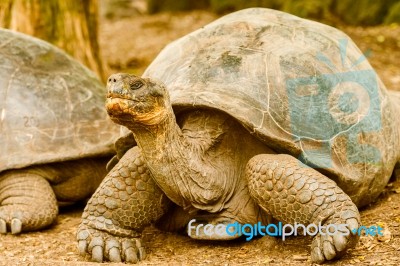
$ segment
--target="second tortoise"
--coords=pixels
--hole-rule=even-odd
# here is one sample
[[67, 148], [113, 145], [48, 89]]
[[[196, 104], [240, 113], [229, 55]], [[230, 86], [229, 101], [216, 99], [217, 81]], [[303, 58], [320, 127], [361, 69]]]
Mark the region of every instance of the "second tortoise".
[[11, 233], [15, 234], [45, 228], [56, 220], [59, 204], [70, 204], [90, 197], [106, 174], [106, 163], [114, 152], [113, 142], [120, 136], [120, 127], [111, 122], [104, 109], [104, 87], [95, 75], [82, 65], [59, 49], [41, 40], [16, 32], [0, 29], [0, 234]]

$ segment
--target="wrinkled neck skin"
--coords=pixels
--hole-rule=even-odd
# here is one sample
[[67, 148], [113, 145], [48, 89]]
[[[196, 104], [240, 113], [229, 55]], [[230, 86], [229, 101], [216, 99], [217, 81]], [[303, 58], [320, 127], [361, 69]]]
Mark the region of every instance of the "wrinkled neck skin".
[[[193, 213], [199, 210], [205, 210], [211, 212], [217, 212], [221, 210], [234, 192], [237, 180], [227, 177], [233, 175], [234, 167], [222, 167], [223, 161], [216, 157], [225, 157], [209, 151], [213, 146], [218, 144], [221, 137], [224, 133], [222, 129], [218, 130], [218, 125], [225, 120], [214, 122], [214, 115], [208, 114], [196, 113], [188, 118], [181, 129], [177, 123], [172, 108], [168, 108], [163, 119], [152, 125], [145, 125], [137, 123], [131, 123], [128, 127], [133, 133], [136, 141], [156, 182], [169, 198], [188, 212]], [[227, 173], [225, 169], [229, 169], [233, 173]]]
[[128, 128], [132, 131], [136, 141], [141, 149], [144, 156], [147, 162], [156, 162], [166, 155], [162, 151], [169, 148], [172, 143], [179, 147], [184, 143], [184, 138], [181, 130], [175, 121], [175, 116], [172, 112], [168, 112], [163, 119], [158, 119], [157, 123], [153, 123], [152, 125], [147, 124], [145, 125], [138, 123], [132, 123]]

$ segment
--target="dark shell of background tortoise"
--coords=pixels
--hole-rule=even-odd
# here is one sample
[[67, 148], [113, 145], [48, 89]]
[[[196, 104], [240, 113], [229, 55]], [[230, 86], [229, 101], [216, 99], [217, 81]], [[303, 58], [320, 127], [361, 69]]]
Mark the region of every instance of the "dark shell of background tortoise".
[[120, 128], [110, 121], [104, 108], [105, 96], [105, 88], [92, 72], [59, 49], [41, 40], [16, 32], [0, 29], [0, 172], [4, 170], [23, 167], [36, 164], [67, 160], [113, 153], [113, 143], [120, 134]]
[[222, 110], [238, 120], [252, 133], [278, 152], [293, 155], [336, 181], [359, 207], [367, 204], [377, 197], [387, 183], [399, 156], [399, 145], [398, 126], [394, 119], [396, 114], [385, 87], [362, 53], [348, 36], [335, 28], [278, 11], [258, 8], [252, 8], [230, 14], [168, 45], [149, 66], [143, 76], [161, 80], [167, 86], [176, 114], [187, 108], [207, 107]]

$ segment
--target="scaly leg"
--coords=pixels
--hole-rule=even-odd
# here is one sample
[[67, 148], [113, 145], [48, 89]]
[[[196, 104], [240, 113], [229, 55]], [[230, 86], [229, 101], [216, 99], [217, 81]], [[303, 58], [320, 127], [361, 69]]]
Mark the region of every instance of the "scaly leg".
[[142, 157], [138, 147], [134, 147], [126, 153], [105, 178], [88, 203], [82, 216], [82, 222], [78, 228], [77, 237], [79, 249], [81, 254], [90, 253], [94, 261], [100, 262], [107, 259], [113, 262], [118, 262], [123, 261], [135, 263], [145, 257], [144, 249], [141, 245], [141, 233], [144, 228], [159, 219], [167, 210], [171, 203], [169, 200], [154, 182], [148, 169]]
[[348, 195], [347, 195], [337, 186], [335, 182], [313, 169], [305, 165], [290, 155], [282, 155], [264, 154], [253, 157], [248, 163], [246, 171], [246, 176], [248, 180], [249, 191], [252, 196], [260, 206], [276, 219], [288, 224], [301, 223], [305, 225], [314, 224], [316, 225], [343, 224], [347, 225], [347, 230], [338, 229], [341, 231], [334, 234], [321, 233], [315, 236], [312, 242], [311, 249], [311, 258], [313, 262], [321, 263], [342, 255], [346, 249], [355, 246], [359, 237], [351, 233], [351, 230], [359, 228], [360, 222], [360, 216], [357, 208]]
[[0, 177], [0, 233], [4, 234], [9, 231], [13, 234], [41, 229], [51, 224], [55, 220], [58, 213], [58, 207], [55, 195], [50, 185], [46, 179], [41, 176], [31, 172], [29, 169], [14, 170], [3, 173]]

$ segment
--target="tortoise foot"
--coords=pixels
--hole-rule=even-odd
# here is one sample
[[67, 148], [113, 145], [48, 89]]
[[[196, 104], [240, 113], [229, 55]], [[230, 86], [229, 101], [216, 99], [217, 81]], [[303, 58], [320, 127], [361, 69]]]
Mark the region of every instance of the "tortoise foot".
[[141, 238], [137, 237], [136, 238], [126, 237], [119, 237], [100, 230], [95, 229], [83, 224], [81, 224], [78, 229], [77, 236], [78, 244], [78, 248], [81, 255], [90, 254], [93, 261], [100, 262], [106, 261], [117, 262], [121, 262], [123, 261], [131, 263], [136, 263], [139, 261], [144, 259], [146, 255], [145, 250], [142, 246]]
[[5, 234], [9, 232], [13, 234], [17, 234], [24, 232], [42, 229], [54, 222], [58, 213], [57, 201], [54, 193], [49, 183], [43, 178], [39, 176], [22, 173], [15, 174], [11, 172], [0, 178], [0, 209], [0, 234]]
[[323, 263], [330, 260], [339, 258], [344, 255], [346, 250], [355, 246], [359, 239], [359, 235], [352, 233], [360, 227], [359, 220], [359, 216], [358, 211], [350, 208], [345, 209], [347, 210], [339, 210], [329, 219], [325, 223], [326, 228], [325, 232], [317, 234], [312, 242], [311, 249], [311, 260], [316, 263]]

